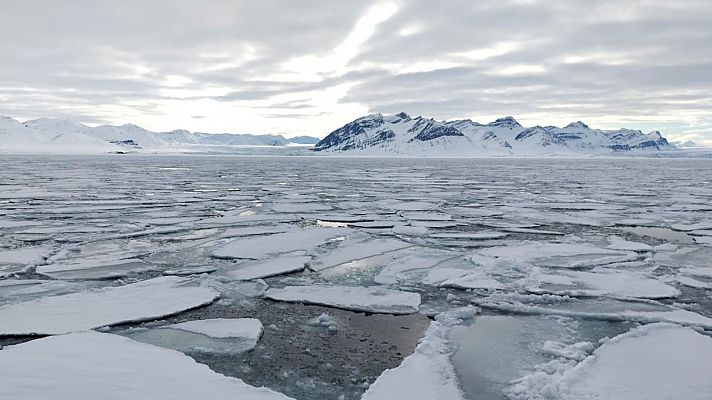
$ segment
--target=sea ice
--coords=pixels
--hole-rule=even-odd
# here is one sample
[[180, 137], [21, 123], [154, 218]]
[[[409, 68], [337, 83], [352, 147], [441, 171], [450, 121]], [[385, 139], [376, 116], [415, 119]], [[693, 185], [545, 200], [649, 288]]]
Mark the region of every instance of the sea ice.
[[417, 312], [421, 301], [420, 295], [416, 293], [386, 289], [379, 287], [362, 287], [314, 285], [312, 286], [288, 286], [282, 289], [271, 288], [265, 293], [265, 297], [278, 301], [299, 302], [322, 305], [356, 311], [362, 311], [376, 313], [399, 314], [409, 314]]
[[624, 251], [601, 248], [587, 243], [578, 243], [524, 242], [514, 244], [488, 248], [477, 251], [480, 256], [497, 258], [501, 262], [506, 261], [512, 264], [524, 264], [561, 268], [576, 268], [603, 265], [611, 263], [637, 260], [640, 255], [631, 251]]
[[285, 256], [254, 262], [249, 262], [241, 264], [226, 270], [224, 274], [231, 279], [244, 280], [249, 280], [262, 278], [304, 270], [306, 263], [310, 261], [312, 257], [302, 256]]
[[309, 269], [316, 271], [320, 271], [340, 265], [348, 262], [366, 258], [385, 253], [406, 248], [412, 245], [409, 243], [394, 239], [376, 239], [338, 247], [330, 252], [318, 257], [313, 261], [309, 263]]
[[501, 289], [505, 286], [500, 282], [492, 278], [484, 276], [480, 273], [473, 274], [460, 277], [446, 280], [439, 284], [440, 287], [448, 287], [460, 289], [483, 289], [494, 290]]
[[186, 278], [170, 277], [161, 277], [128, 285], [81, 292], [58, 296], [41, 298], [27, 302], [0, 307], [0, 335], [49, 335], [86, 330], [127, 322], [151, 320], [175, 314], [182, 311], [210, 303], [218, 297], [218, 293], [208, 287], [188, 286]]
[[637, 328], [607, 341], [590, 356], [573, 368], [553, 369], [551, 364], [542, 366], [540, 370], [522, 379], [507, 390], [508, 397], [512, 399], [546, 399], [667, 400], [672, 399], [707, 400], [712, 392], [712, 365], [709, 361], [712, 357], [712, 339], [691, 329], [664, 323], [658, 323]]
[[460, 389], [459, 380], [450, 359], [453, 349], [447, 338], [449, 327], [447, 323], [433, 321], [430, 325], [425, 335], [420, 341], [413, 354], [405, 358], [401, 364], [396, 368], [384, 371], [362, 396], [362, 400], [420, 399], [463, 400], [465, 396]]
[[156, 269], [156, 267], [141, 260], [131, 258], [118, 260], [114, 260], [109, 257], [95, 257], [86, 260], [76, 259], [69, 262], [60, 262], [38, 266], [35, 272], [56, 279], [107, 279], [123, 277], [133, 272], [144, 272]]
[[170, 269], [163, 271], [163, 275], [174, 275], [178, 276], [197, 275], [205, 273], [211, 273], [217, 271], [219, 268], [215, 266], [205, 265], [199, 265], [197, 266], [189, 266], [178, 268]]
[[3, 378], [3, 383], [0, 387], [0, 398], [13, 399], [55, 400], [60, 399], [134, 399], [171, 400], [219, 399], [289, 400], [286, 396], [266, 388], [256, 388], [239, 379], [227, 377], [212, 371], [207, 367], [176, 351], [145, 344], [117, 335], [92, 332], [84, 332], [44, 338], [6, 348], [0, 352], [0, 374]]
[[503, 312], [528, 315], [547, 315], [593, 319], [608, 321], [627, 321], [641, 323], [670, 322], [685, 326], [712, 329], [712, 319], [691, 311], [671, 307], [655, 303], [639, 303], [628, 301], [609, 304], [599, 302], [591, 304], [579, 304], [571, 306], [564, 301], [568, 297], [560, 297], [562, 304], [552, 304], [536, 305], [510, 300], [497, 299], [492, 297], [474, 301], [478, 306]]
[[129, 329], [118, 333], [135, 340], [184, 352], [189, 352], [235, 354], [243, 353], [254, 349], [263, 331], [263, 326], [259, 320], [251, 318], [242, 318], [238, 319], [212, 319], [189, 321], [176, 324], [163, 326], [155, 329], [140, 328], [136, 329]]
[[3, 271], [10, 271], [11, 268], [3, 269], [3, 267], [17, 266], [22, 267], [30, 267], [38, 264], [44, 261], [48, 257], [52, 250], [50, 246], [44, 245], [40, 246], [23, 247], [12, 249], [0, 249], [0, 277], [11, 273], [18, 272], [16, 269], [12, 269], [12, 271], [4, 274]]
[[189, 321], [166, 326], [163, 328], [176, 329], [201, 334], [215, 338], [244, 338], [256, 342], [262, 334], [263, 328], [259, 320], [252, 318], [242, 318], [238, 319], [212, 319]]
[[430, 269], [439, 263], [451, 257], [446, 255], [411, 255], [396, 260], [386, 265], [374, 279], [375, 283], [386, 285], [396, 284], [405, 281], [409, 279], [409, 275], [418, 271]]
[[236, 240], [225, 245], [213, 251], [212, 255], [217, 258], [234, 259], [232, 258], [261, 259], [275, 254], [299, 251], [308, 251], [322, 244], [326, 241], [347, 235], [353, 231], [347, 228], [312, 228], [310, 229], [302, 229], [289, 232]]
[[[680, 293], [677, 289], [660, 281], [632, 271], [608, 269], [599, 268], [595, 272], [585, 271], [557, 271], [557, 273], [534, 273], [533, 278], [540, 286], [536, 288], [530, 288], [531, 291], [564, 295], [583, 296], [605, 296], [627, 298], [645, 298], [652, 299], [677, 297]], [[546, 283], [555, 285], [555, 287], [545, 287]]]
[[506, 237], [510, 234], [501, 232], [440, 232], [429, 235], [430, 238], [443, 239], [456, 239], [479, 240], [486, 240], [501, 239]]

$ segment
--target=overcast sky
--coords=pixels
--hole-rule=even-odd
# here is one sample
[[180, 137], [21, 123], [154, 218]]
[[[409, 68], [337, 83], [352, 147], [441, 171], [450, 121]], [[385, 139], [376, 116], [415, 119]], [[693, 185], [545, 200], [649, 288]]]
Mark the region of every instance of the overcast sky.
[[709, 0], [642, 1], [430, 0], [379, 1], [211, 0], [151, 1], [1, 0], [0, 13], [0, 113], [20, 119], [69, 116], [88, 123], [133, 123], [158, 131], [180, 128], [206, 132], [306, 134], [320, 136], [364, 114], [404, 112], [441, 119], [468, 118], [484, 123], [504, 115], [512, 115], [525, 125], [563, 124], [580, 119], [597, 128], [635, 127], [645, 130], [659, 129], [674, 139], [712, 143], [712, 5]]

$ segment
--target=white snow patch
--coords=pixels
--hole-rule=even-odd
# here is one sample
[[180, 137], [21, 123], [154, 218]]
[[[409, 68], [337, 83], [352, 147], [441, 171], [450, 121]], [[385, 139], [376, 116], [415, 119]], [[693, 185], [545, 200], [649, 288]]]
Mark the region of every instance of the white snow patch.
[[324, 243], [325, 241], [347, 235], [352, 232], [349, 228], [313, 228], [311, 229], [304, 229], [264, 236], [236, 240], [214, 251], [212, 255], [217, 258], [224, 258], [231, 259], [235, 258], [260, 259], [276, 254], [298, 251], [307, 251]]
[[278, 301], [297, 302], [316, 304], [357, 311], [394, 314], [409, 314], [417, 312], [421, 301], [420, 295], [416, 293], [385, 289], [381, 287], [363, 287], [314, 285], [312, 286], [288, 286], [282, 289], [271, 288], [266, 291], [265, 297]]
[[590, 356], [573, 368], [569, 368], [563, 364], [554, 365], [555, 361], [540, 366], [538, 371], [522, 379], [506, 391], [509, 398], [533, 400], [538, 399], [665, 400], [673, 399], [707, 400], [712, 392], [712, 362], [712, 339], [691, 329], [670, 324], [660, 323], [639, 327], [607, 341]]
[[405, 358], [398, 367], [384, 371], [362, 396], [362, 400], [418, 399], [463, 400], [465, 396], [461, 390], [458, 378], [450, 358], [454, 351], [453, 347], [447, 338], [451, 325], [459, 322], [460, 317], [471, 318], [477, 309], [472, 306], [459, 314], [454, 309], [453, 314], [447, 313], [439, 315], [430, 325], [425, 335], [420, 341], [413, 354]]
[[241, 318], [237, 319], [212, 319], [189, 321], [166, 326], [161, 328], [176, 329], [194, 333], [202, 334], [214, 338], [242, 338], [257, 342], [262, 334], [263, 330], [262, 324], [259, 320], [252, 318]]
[[200, 399], [225, 400], [241, 399], [268, 400], [288, 400], [286, 396], [266, 388], [256, 388], [239, 379], [223, 376], [177, 351], [160, 348], [115, 335], [92, 332], [83, 332], [45, 338], [5, 348], [0, 354], [0, 374], [3, 378], [3, 383], [0, 387], [0, 398], [9, 399], [55, 400], [60, 399], [117, 399], [188, 400]]
[[451, 257], [450, 256], [436, 255], [410, 255], [396, 260], [386, 265], [374, 279], [375, 283], [386, 285], [396, 284], [400, 282], [408, 280], [409, 273], [413, 273], [420, 270], [425, 270], [433, 267], [439, 263]]
[[505, 286], [500, 282], [492, 278], [483, 276], [480, 272], [473, 274], [460, 277], [446, 280], [438, 285], [441, 287], [448, 287], [460, 289], [483, 289], [494, 290], [501, 289]]
[[341, 246], [328, 253], [318, 257], [315, 261], [309, 263], [309, 268], [315, 271], [321, 271], [330, 268], [352, 261], [367, 258], [389, 252], [406, 248], [411, 246], [411, 244], [395, 239], [376, 239], [369, 241], [364, 241], [351, 245]]
[[6, 250], [0, 250], [0, 265], [9, 264], [15, 264], [33, 266], [43, 261], [48, 256], [52, 250], [50, 246], [38, 246], [24, 247]]
[[210, 288], [198, 286], [186, 286], [187, 279], [175, 277], [160, 277], [153, 279], [124, 286], [87, 291], [58, 296], [42, 298], [23, 303], [0, 307], [0, 335], [59, 334], [92, 329], [122, 323], [155, 319], [175, 314], [182, 311], [210, 303], [218, 297], [218, 293]]
[[225, 275], [232, 279], [243, 280], [249, 280], [268, 277], [288, 273], [300, 271], [304, 270], [306, 263], [312, 259], [306, 256], [295, 256], [289, 257], [285, 256], [247, 264], [238, 266], [225, 272]]
[[651, 299], [676, 297], [680, 294], [679, 290], [660, 281], [632, 271], [607, 269], [599, 269], [594, 272], [584, 271], [557, 271], [557, 273], [536, 273], [532, 276], [535, 281], [561, 285], [574, 286], [570, 288], [529, 288], [534, 292], [543, 292], [563, 295], [584, 296], [604, 296], [628, 298], [646, 298]]

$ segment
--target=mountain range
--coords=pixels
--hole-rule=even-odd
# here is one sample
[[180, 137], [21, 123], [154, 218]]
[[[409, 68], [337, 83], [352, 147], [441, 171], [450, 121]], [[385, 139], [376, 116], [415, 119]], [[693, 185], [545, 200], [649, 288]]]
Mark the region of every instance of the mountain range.
[[412, 117], [404, 112], [389, 116], [374, 114], [359, 118], [332, 132], [314, 146], [316, 152], [361, 155], [468, 156], [507, 155], [571, 155], [590, 154], [601, 155], [617, 153], [650, 153], [676, 150], [658, 131], [647, 133], [630, 129], [608, 130], [593, 129], [582, 122], [574, 122], [562, 128], [551, 126], [524, 127], [511, 117], [505, 117], [486, 124], [481, 124], [470, 120], [438, 121], [421, 117]]
[[153, 132], [132, 124], [116, 126], [106, 125], [91, 127], [69, 119], [40, 118], [23, 122], [0, 116], [0, 152], [38, 153], [124, 153], [128, 152], [173, 153], [187, 152], [200, 153], [239, 153], [241, 149], [256, 147], [275, 149], [300, 146], [305, 151], [308, 146], [320, 154], [337, 155], [459, 157], [478, 156], [516, 156], [637, 154], [642, 155], [654, 155], [664, 152], [680, 151], [657, 131], [647, 133], [630, 129], [608, 130], [593, 129], [582, 122], [574, 122], [562, 128], [551, 126], [524, 127], [511, 117], [506, 117], [484, 124], [468, 120], [441, 121], [399, 113], [394, 115], [371, 114], [357, 119], [330, 133], [323, 140], [305, 135], [288, 139], [280, 135], [214, 134], [176, 130], [168, 132]]
[[108, 125], [90, 127], [70, 119], [61, 119], [43, 118], [21, 122], [9, 117], [0, 116], [0, 152], [43, 153], [72, 153], [177, 152], [216, 152], [229, 153], [234, 148], [240, 146], [277, 146], [314, 145], [320, 138], [305, 136], [286, 138], [280, 135], [231, 134], [227, 133], [215, 134], [176, 130], [169, 132], [153, 132], [132, 124], [127, 124], [118, 126]]

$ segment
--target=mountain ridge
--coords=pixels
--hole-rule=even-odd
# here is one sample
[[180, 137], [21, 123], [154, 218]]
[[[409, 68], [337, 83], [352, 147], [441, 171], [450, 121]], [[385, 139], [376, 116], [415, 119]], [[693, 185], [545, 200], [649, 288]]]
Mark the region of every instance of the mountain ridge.
[[40, 118], [21, 122], [10, 117], [0, 115], [0, 151], [30, 153], [34, 152], [49, 153], [59, 153], [70, 152], [83, 153], [161, 152], [209, 152], [217, 149], [223, 152], [238, 146], [303, 146], [316, 144], [320, 138], [305, 136], [299, 136], [292, 139], [279, 135], [265, 134], [261, 135], [249, 134], [212, 133], [192, 132], [181, 129], [168, 132], [153, 132], [134, 124], [88, 126], [68, 118]]
[[403, 112], [389, 116], [372, 114], [361, 117], [331, 132], [312, 149], [317, 152], [343, 154], [384, 155], [389, 154], [435, 156], [500, 155], [594, 154], [599, 155], [622, 153], [648, 153], [677, 150], [658, 130], [646, 134], [639, 130], [626, 129], [610, 130], [593, 129], [581, 121], [572, 122], [564, 127], [544, 126], [524, 127], [513, 117], [507, 116], [485, 124], [466, 119], [447, 121], [438, 121], [420, 116], [414, 117]]

